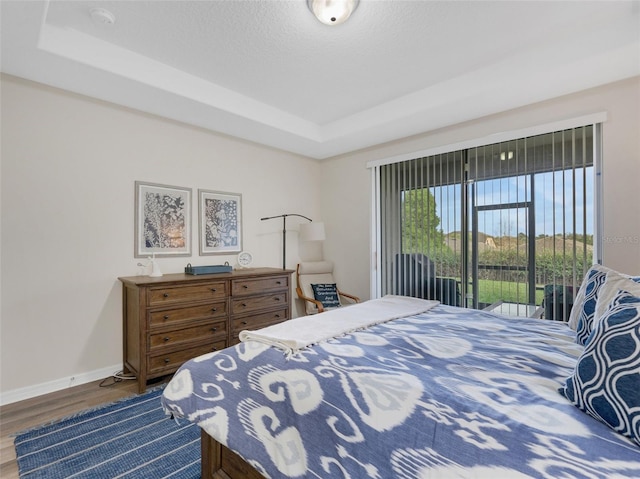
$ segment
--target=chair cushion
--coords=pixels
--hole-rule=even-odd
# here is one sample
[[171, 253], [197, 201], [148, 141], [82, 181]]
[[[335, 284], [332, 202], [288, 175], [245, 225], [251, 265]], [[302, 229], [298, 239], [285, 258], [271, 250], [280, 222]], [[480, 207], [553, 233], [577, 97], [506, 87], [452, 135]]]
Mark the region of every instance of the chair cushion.
[[316, 262], [300, 262], [298, 271], [300, 275], [317, 274], [331, 274], [333, 271], [333, 263], [330, 261], [318, 261]]
[[340, 298], [338, 293], [337, 288], [335, 283], [323, 283], [321, 284], [312, 284], [313, 293], [316, 300], [320, 301], [325, 309], [329, 309], [334, 308], [341, 306]]
[[609, 305], [600, 321], [596, 323], [573, 373], [559, 390], [571, 403], [613, 429], [640, 444], [640, 354], [640, 298], [621, 290]]

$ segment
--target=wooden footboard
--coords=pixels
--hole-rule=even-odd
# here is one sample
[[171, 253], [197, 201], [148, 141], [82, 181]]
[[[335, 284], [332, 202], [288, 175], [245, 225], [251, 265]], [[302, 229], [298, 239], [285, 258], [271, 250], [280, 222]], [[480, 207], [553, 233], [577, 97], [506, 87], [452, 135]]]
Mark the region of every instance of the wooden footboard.
[[264, 476], [259, 473], [239, 456], [218, 442], [210, 436], [203, 430], [201, 430], [201, 475], [202, 479], [264, 479]]

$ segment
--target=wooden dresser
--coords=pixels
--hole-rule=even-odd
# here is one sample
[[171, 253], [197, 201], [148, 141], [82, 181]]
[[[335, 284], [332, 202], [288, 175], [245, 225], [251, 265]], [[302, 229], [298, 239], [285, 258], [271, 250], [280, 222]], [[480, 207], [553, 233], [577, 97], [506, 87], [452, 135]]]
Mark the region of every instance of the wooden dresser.
[[145, 276], [123, 277], [117, 278], [123, 283], [123, 354], [124, 372], [136, 374], [139, 393], [145, 392], [147, 380], [174, 373], [185, 361], [208, 352], [215, 351], [237, 343], [240, 331], [247, 329], [257, 329], [289, 319], [291, 315], [291, 302], [290, 283], [292, 271], [272, 268], [256, 268], [225, 273], [206, 275], [169, 274], [155, 278]]

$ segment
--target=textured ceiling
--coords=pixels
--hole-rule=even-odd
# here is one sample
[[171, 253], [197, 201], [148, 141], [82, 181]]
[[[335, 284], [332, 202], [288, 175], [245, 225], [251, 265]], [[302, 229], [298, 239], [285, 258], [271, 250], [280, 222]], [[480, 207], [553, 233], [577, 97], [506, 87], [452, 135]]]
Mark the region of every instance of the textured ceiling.
[[[363, 0], [349, 21], [333, 28], [316, 21], [302, 0], [135, 1], [1, 1], [2, 38], [1, 67], [4, 72], [300, 154], [321, 159], [640, 74], [640, 1], [467, 1]], [[106, 27], [91, 20], [90, 9], [103, 7], [115, 15], [115, 24]]]

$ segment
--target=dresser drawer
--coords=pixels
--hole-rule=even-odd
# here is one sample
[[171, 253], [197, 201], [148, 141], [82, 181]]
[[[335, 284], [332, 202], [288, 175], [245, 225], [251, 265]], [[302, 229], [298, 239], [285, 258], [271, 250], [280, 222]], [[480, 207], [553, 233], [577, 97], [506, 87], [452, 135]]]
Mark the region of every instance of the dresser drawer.
[[270, 325], [279, 323], [288, 319], [288, 309], [283, 309], [269, 312], [235, 318], [232, 321], [232, 331], [235, 336], [242, 330], [253, 330], [262, 328]]
[[258, 293], [264, 293], [265, 291], [288, 290], [289, 288], [289, 277], [285, 275], [276, 277], [234, 280], [231, 282], [232, 296], [248, 295]]
[[160, 277], [136, 276], [119, 278], [123, 285], [123, 373], [136, 375], [139, 393], [144, 392], [150, 379], [172, 374], [186, 361], [197, 356], [235, 344], [240, 330], [260, 328], [289, 319], [291, 314], [291, 271], [278, 268], [254, 268], [217, 274], [197, 276], [180, 273], [170, 273]]
[[225, 317], [227, 312], [227, 301], [223, 301], [204, 305], [164, 310], [160, 311], [151, 311], [149, 314], [149, 323], [151, 328], [159, 326], [174, 324], [177, 322], [186, 320]]
[[180, 346], [185, 343], [197, 341], [207, 338], [216, 339], [222, 335], [222, 339], [226, 338], [226, 321], [219, 321], [204, 325], [188, 328], [180, 329], [159, 333], [149, 335], [149, 349], [153, 352], [176, 345]]
[[149, 370], [151, 374], [155, 374], [159, 372], [166, 372], [176, 369], [188, 360], [207, 353], [224, 349], [226, 345], [226, 340], [221, 340], [213, 343], [170, 353], [151, 357], [148, 359], [149, 365]]
[[184, 302], [201, 301], [216, 299], [222, 299], [227, 296], [226, 289], [226, 283], [223, 281], [203, 284], [184, 286], [157, 288], [150, 289], [148, 297], [149, 306], [154, 306]]
[[288, 292], [279, 292], [281, 293], [276, 293], [251, 297], [231, 299], [231, 314], [241, 314], [254, 311], [258, 311], [264, 309], [277, 307], [281, 305], [288, 305]]

